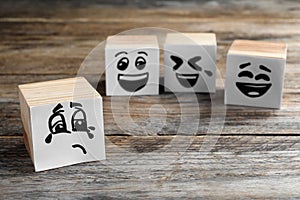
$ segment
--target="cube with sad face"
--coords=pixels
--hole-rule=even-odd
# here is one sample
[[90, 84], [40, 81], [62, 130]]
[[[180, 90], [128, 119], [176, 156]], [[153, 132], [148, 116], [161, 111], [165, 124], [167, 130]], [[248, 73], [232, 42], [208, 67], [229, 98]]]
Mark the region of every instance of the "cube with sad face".
[[215, 34], [209, 33], [171, 33], [167, 35], [164, 47], [164, 63], [165, 67], [164, 78], [164, 84], [167, 91], [178, 92], [205, 92], [214, 93], [216, 85], [216, 53], [217, 49], [216, 42], [216, 38]]
[[102, 105], [102, 98], [88, 82], [83, 78], [79, 77], [75, 78], [19, 85], [19, 90], [21, 114], [24, 130], [24, 139], [27, 148], [33, 161], [36, 171], [40, 171], [64, 166], [78, 163], [105, 159], [104, 135]]
[[236, 40], [231, 46], [227, 56], [226, 80], [225, 85], [225, 104], [249, 106], [271, 108], [281, 108], [281, 103], [283, 90], [284, 74], [286, 62], [287, 46], [283, 43], [275, 43], [258, 41]]
[[144, 35], [123, 35], [121, 36], [111, 36], [107, 38], [105, 50], [106, 79], [106, 93], [108, 96], [117, 95], [157, 95], [159, 92], [159, 48], [156, 36]]

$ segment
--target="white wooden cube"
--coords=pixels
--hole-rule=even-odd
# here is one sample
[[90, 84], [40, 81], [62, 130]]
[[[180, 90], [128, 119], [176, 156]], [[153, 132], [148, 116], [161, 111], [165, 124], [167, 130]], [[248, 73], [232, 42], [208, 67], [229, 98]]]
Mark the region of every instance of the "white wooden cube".
[[211, 33], [169, 33], [166, 37], [164, 48], [164, 86], [167, 91], [178, 92], [193, 92], [214, 93], [216, 89], [216, 61], [217, 47], [215, 34]]
[[21, 114], [24, 130], [24, 136], [25, 144], [34, 163], [35, 171], [41, 171], [74, 164], [78, 163], [105, 159], [105, 153], [102, 99], [95, 89], [91, 86], [85, 78], [79, 77], [74, 78], [35, 83], [19, 85], [19, 93]]
[[156, 36], [148, 35], [123, 35], [121, 36], [111, 36], [107, 38], [105, 47], [106, 83], [106, 95], [110, 96], [117, 95], [159, 95], [159, 45]]
[[287, 53], [287, 45], [283, 43], [275, 43], [259, 41], [241, 40], [235, 40], [231, 46], [227, 55], [225, 91], [225, 104], [236, 105], [260, 107], [271, 108], [275, 108], [279, 109], [281, 107], [284, 79], [284, 75]]

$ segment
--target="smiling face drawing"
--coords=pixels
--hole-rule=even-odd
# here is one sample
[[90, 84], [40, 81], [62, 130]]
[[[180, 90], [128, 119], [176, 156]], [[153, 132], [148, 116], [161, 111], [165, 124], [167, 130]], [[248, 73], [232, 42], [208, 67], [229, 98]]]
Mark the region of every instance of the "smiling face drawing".
[[249, 79], [250, 80], [255, 80], [255, 82], [242, 82], [240, 81], [236, 82], [236, 85], [239, 90], [240, 91], [245, 95], [248, 97], [253, 98], [261, 97], [262, 96], [270, 89], [272, 85], [270, 82], [270, 78], [268, 74], [270, 74], [271, 70], [265, 66], [263, 65], [259, 65], [259, 69], [264, 72], [254, 76], [254, 74], [246, 69], [247, 67], [252, 66], [250, 62], [249, 62], [239, 65], [239, 67], [242, 71], [238, 74], [239, 79], [240, 78], [244, 77]]
[[[71, 117], [70, 122], [72, 130], [71, 132], [68, 128], [67, 123], [67, 122], [63, 113], [64, 113], [63, 107], [60, 103], [55, 106], [52, 111], [53, 112], [51, 116], [49, 117], [48, 122], [48, 127], [50, 132], [46, 138], [45, 139], [45, 143], [49, 144], [53, 142], [54, 138], [53, 136], [56, 135], [55, 140], [57, 136], [61, 134], [69, 134], [82, 133], [86, 133], [89, 139], [94, 139], [94, 134], [90, 131], [92, 131], [96, 130], [94, 126], [88, 126], [87, 123], [87, 117], [85, 112], [82, 107], [83, 107], [82, 104], [74, 102], [70, 102], [70, 109], [74, 109], [74, 111]], [[81, 144], [76, 143], [72, 145], [72, 148], [77, 148], [81, 149], [83, 154], [87, 154], [85, 147]]]
[[170, 56], [171, 60], [176, 64], [173, 67], [174, 72], [175, 70], [177, 80], [182, 86], [186, 88], [190, 88], [194, 86], [197, 82], [200, 74], [203, 70], [205, 74], [205, 75], [209, 77], [212, 77], [213, 73], [209, 70], [205, 70], [197, 63], [202, 59], [201, 56], [197, 56], [190, 58], [187, 62], [188, 66], [194, 70], [196, 72], [194, 73], [180, 73], [176, 72], [178, 69], [184, 65], [184, 60], [181, 58], [177, 56], [172, 55]]
[[[135, 92], [145, 87], [148, 81], [149, 77], [149, 72], [143, 72], [144, 68], [146, 67], [148, 54], [144, 51], [138, 51], [135, 60], [131, 60], [127, 57], [128, 53], [125, 51], [119, 51], [114, 57], [118, 58], [117, 67], [120, 73], [118, 73], [117, 79], [121, 87], [125, 90], [129, 92]], [[125, 73], [126, 71], [130, 66], [135, 68], [139, 71], [142, 73], [135, 73], [133, 74]]]

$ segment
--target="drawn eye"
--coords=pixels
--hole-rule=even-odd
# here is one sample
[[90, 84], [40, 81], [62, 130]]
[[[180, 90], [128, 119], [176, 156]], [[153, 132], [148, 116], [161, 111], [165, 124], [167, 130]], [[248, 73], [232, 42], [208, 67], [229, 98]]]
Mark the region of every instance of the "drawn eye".
[[51, 133], [45, 138], [45, 142], [48, 144], [51, 143], [52, 139], [52, 134], [65, 133], [71, 133], [67, 130], [66, 121], [65, 123], [65, 118], [59, 113], [52, 116], [49, 121], [49, 129]]
[[146, 66], [146, 62], [145, 58], [144, 58], [140, 56], [136, 58], [135, 65], [137, 69], [141, 70]]
[[53, 130], [55, 133], [64, 132], [64, 131], [66, 128], [62, 122], [63, 121], [58, 121], [58, 122], [54, 124], [53, 129]]
[[83, 119], [75, 119], [74, 122], [74, 131], [79, 131], [83, 130], [81, 131], [86, 131], [86, 129], [87, 125], [85, 120]]
[[270, 81], [270, 79], [268, 75], [263, 74], [259, 74], [255, 76], [255, 80], [261, 80]]
[[60, 104], [57, 104], [53, 110], [52, 109], [53, 114], [49, 117], [48, 122], [48, 127], [50, 132], [46, 138], [45, 137], [45, 141], [47, 144], [51, 143], [53, 135], [53, 134], [64, 133], [71, 133], [71, 132], [67, 130], [67, 127], [64, 115], [62, 114], [64, 111], [65, 110], [60, 110], [64, 107]]
[[196, 62], [200, 61], [201, 60], [201, 56], [196, 56], [194, 57], [189, 60], [188, 61], [189, 66], [198, 71], [202, 71], [202, 69]]
[[124, 57], [122, 58], [118, 61], [117, 66], [118, 69], [123, 71], [124, 70], [128, 67], [129, 63], [129, 62], [128, 58]]
[[65, 119], [60, 115], [58, 115], [53, 118], [52, 117], [51, 123], [51, 127], [50, 125], [51, 131], [51, 132], [55, 134], [58, 133], [63, 133], [68, 132], [67, 129]]
[[253, 78], [254, 76], [252, 72], [248, 71], [243, 71], [239, 73], [238, 76], [239, 77], [244, 77]]
[[81, 110], [77, 110], [76, 113], [75, 111], [72, 117], [72, 130], [75, 131], [87, 131], [87, 122], [85, 113]]
[[173, 66], [173, 70], [177, 70], [183, 63], [183, 60], [179, 57], [172, 55], [170, 57], [175, 63], [174, 68]]

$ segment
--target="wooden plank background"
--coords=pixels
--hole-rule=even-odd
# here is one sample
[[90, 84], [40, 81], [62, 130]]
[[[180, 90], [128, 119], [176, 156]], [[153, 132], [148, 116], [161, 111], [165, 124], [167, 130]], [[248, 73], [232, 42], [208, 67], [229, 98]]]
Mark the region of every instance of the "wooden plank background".
[[[0, 110], [0, 199], [31, 198], [58, 198], [69, 199], [78, 198], [149, 199], [164, 198], [168, 199], [181, 198], [219, 198], [223, 199], [242, 198], [300, 198], [300, 193], [300, 65], [299, 61], [300, 53], [300, 3], [296, 1], [246, 1], [187, 1], [183, 3], [175, 1], [143, 1], [119, 0], [112, 6], [109, 1], [24, 1], [0, 2]], [[175, 135], [180, 124], [180, 110], [176, 97], [171, 94], [163, 94], [158, 97], [135, 97], [130, 100], [131, 116], [137, 124], [143, 126], [146, 122], [155, 127], [155, 122], [150, 122], [147, 110], [154, 103], [162, 105], [168, 111], [165, 127], [157, 133], [149, 134], [130, 127], [123, 132], [114, 121], [110, 105], [112, 99], [104, 96], [104, 108], [107, 161], [81, 164], [39, 173], [33, 172], [33, 166], [23, 144], [19, 104], [16, 88], [18, 84], [63, 78], [75, 76], [83, 60], [94, 47], [108, 36], [127, 30], [142, 27], [161, 27], [183, 32], [213, 32], [217, 33], [218, 51], [218, 67], [224, 78], [226, 53], [233, 39], [249, 39], [286, 42], [288, 46], [288, 57], [285, 78], [283, 105], [281, 110], [274, 110], [228, 106], [224, 126], [219, 138], [205, 136], [211, 115], [209, 96], [199, 94], [198, 114], [189, 102], [189, 94], [180, 97], [187, 100], [183, 105], [190, 109], [186, 116], [193, 118], [201, 117], [196, 136], [192, 134], [188, 124], [183, 132]], [[207, 140], [217, 142], [208, 153], [200, 149]], [[221, 88], [213, 98], [219, 102], [223, 102], [223, 91]], [[167, 148], [173, 141], [179, 141], [171, 148]], [[157, 112], [158, 118], [166, 116]], [[125, 103], [120, 100], [120, 108]]]

